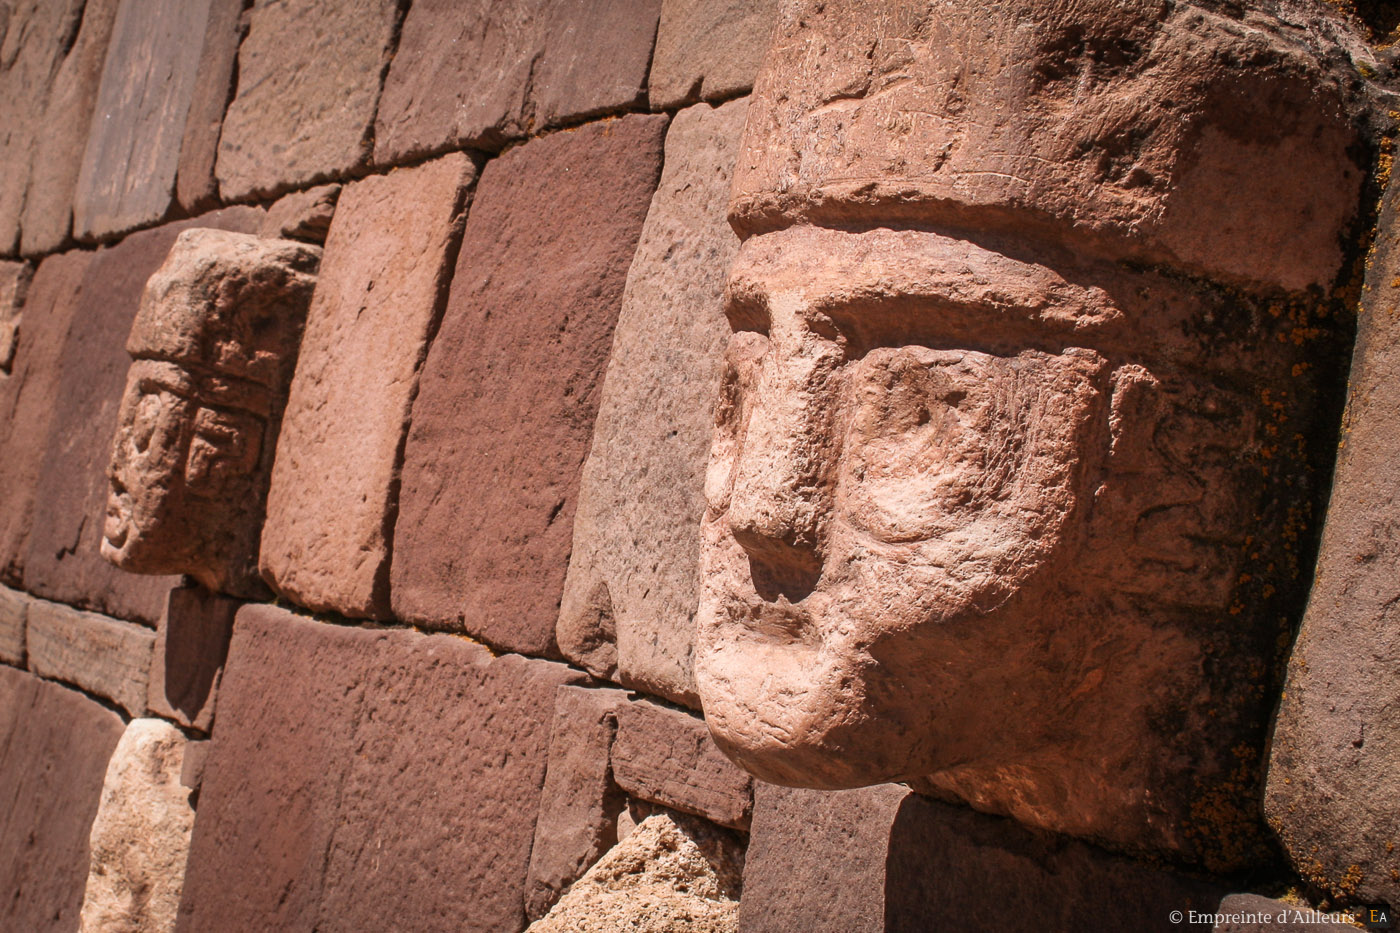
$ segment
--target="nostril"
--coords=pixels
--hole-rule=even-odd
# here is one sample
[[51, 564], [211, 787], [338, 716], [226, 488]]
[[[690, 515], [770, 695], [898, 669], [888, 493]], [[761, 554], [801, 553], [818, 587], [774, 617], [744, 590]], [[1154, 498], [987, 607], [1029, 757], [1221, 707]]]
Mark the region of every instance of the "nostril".
[[775, 529], [760, 530], [749, 526], [731, 527], [734, 539], [748, 555], [752, 580], [756, 592], [765, 600], [773, 601], [782, 596], [795, 603], [806, 597], [815, 587], [820, 578], [822, 570], [822, 554], [814, 541], [805, 541], [792, 534], [774, 533]]

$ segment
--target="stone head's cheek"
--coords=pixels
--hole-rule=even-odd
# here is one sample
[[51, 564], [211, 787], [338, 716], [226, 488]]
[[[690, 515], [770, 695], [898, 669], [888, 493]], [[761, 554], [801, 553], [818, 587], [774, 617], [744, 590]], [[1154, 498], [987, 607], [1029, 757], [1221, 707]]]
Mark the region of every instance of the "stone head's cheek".
[[185, 468], [185, 480], [191, 492], [202, 497], [219, 497], [229, 494], [246, 482], [256, 469], [261, 455], [264, 422], [251, 414], [201, 408], [194, 419], [194, 431]]

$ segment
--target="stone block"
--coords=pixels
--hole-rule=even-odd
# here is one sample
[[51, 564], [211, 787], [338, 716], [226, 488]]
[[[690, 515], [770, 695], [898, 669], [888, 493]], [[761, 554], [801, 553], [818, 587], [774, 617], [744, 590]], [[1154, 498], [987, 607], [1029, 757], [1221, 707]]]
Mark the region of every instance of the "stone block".
[[1088, 916], [1094, 929], [1210, 930], [1210, 924], [1173, 923], [1170, 912], [1213, 912], [1225, 891], [1220, 885], [1127, 859], [1063, 837], [1030, 831], [1009, 820], [987, 816], [922, 797], [892, 784], [845, 791], [813, 791], [760, 784], [756, 787], [754, 816], [745, 869], [739, 928], [748, 933], [801, 929], [813, 933], [887, 933], [941, 929], [1032, 931], [1082, 929]]
[[777, 20], [779, 0], [663, 0], [649, 82], [650, 104], [657, 109], [671, 108], [700, 100], [724, 99], [751, 91]]
[[206, 227], [252, 233], [261, 225], [262, 210], [239, 206], [130, 235], [114, 246], [99, 251], [91, 258], [79, 289], [71, 327], [61, 352], [62, 366], [51, 405], [49, 432], [36, 486], [34, 515], [24, 567], [24, 589], [38, 596], [154, 625], [163, 609], [173, 578], [126, 574], [106, 562], [100, 554], [109, 484], [106, 473], [130, 359], [124, 348], [146, 284], [165, 259], [178, 235], [187, 228]]
[[89, 867], [81, 912], [82, 931], [139, 931], [153, 933], [174, 930], [194, 819], [189, 790], [180, 782], [188, 742], [178, 728], [162, 720], [137, 718], [128, 724], [109, 761], [96, 814], [89, 838]]
[[1311, 592], [1289, 664], [1283, 697], [1276, 717], [1265, 800], [1266, 814], [1301, 876], [1337, 897], [1400, 907], [1400, 690], [1394, 659], [1400, 658], [1400, 473], [1395, 469], [1400, 450], [1400, 193], [1390, 190], [1383, 205], [1362, 297], [1341, 439]]
[[220, 694], [218, 720], [203, 780], [178, 929], [324, 929], [500, 930], [524, 927], [523, 894], [536, 813], [540, 809], [555, 688], [581, 678], [563, 665], [513, 656], [494, 657], [484, 647], [456, 637], [325, 624], [267, 606], [247, 606], [238, 615]]
[[141, 626], [44, 600], [30, 600], [26, 632], [29, 667], [35, 674], [69, 683], [112, 702], [135, 717], [146, 711], [149, 672], [155, 633]]
[[554, 630], [568, 557], [579, 472], [587, 449], [627, 272], [660, 169], [665, 116], [635, 115], [533, 140], [488, 163], [467, 224], [441, 328], [428, 354], [406, 444], [391, 586], [394, 614], [427, 627], [463, 630], [496, 646], [533, 655], [556, 655]]
[[0, 261], [0, 379], [10, 376], [13, 371], [21, 322], [23, 305], [33, 270], [27, 263]]
[[713, 108], [703, 104], [678, 113], [667, 132], [663, 170], [628, 275], [588, 457], [580, 481], [569, 563], [556, 637], [564, 656], [599, 676], [698, 709], [691, 663], [699, 585], [699, 529], [704, 510], [704, 480], [724, 353], [730, 330], [721, 306], [724, 282], [739, 242], [725, 220], [732, 170], [744, 124], [746, 100]]
[[34, 495], [40, 479], [45, 442], [61, 388], [62, 353], [84, 276], [92, 257], [89, 253], [78, 252], [49, 256], [40, 263], [26, 297], [28, 321], [19, 332], [10, 374], [0, 379], [0, 505], [0, 578], [10, 583], [19, 583], [27, 550], [34, 505]]
[[83, 0], [65, 0], [61, 2], [39, 2], [34, 0], [21, 4], [6, 4], [3, 63], [0, 67], [0, 125], [6, 128], [0, 138], [0, 164], [7, 168], [0, 178], [0, 255], [11, 255], [19, 248], [21, 219], [24, 207], [29, 171], [37, 139], [43, 129], [42, 114], [53, 76], [63, 62], [65, 47], [82, 20]]
[[182, 232], [159, 269], [148, 280], [126, 346], [134, 360], [128, 372], [108, 469], [109, 489], [101, 547], [102, 556], [121, 569], [140, 574], [187, 574], [211, 590], [256, 599], [268, 592], [258, 576], [258, 548], [276, 444], [321, 255], [318, 246], [200, 227]]
[[148, 685], [147, 709], [154, 714], [173, 720], [183, 726], [208, 733], [212, 726], [218, 690], [236, 613], [242, 603], [238, 600], [212, 593], [197, 584], [171, 589], [166, 610], [159, 622], [153, 647]]
[[625, 930], [637, 933], [737, 933], [744, 857], [743, 844], [736, 835], [687, 815], [661, 812], [644, 819], [628, 837], [610, 850], [564, 896], [547, 916], [528, 927], [529, 933], [582, 933], [586, 931]]
[[184, 758], [182, 763], [181, 782], [184, 787], [197, 794], [202, 785], [203, 775], [211, 740], [205, 740], [190, 741], [187, 745]]
[[26, 635], [27, 610], [30, 598], [22, 592], [0, 585], [0, 661], [23, 668], [27, 664]]
[[381, 80], [393, 50], [402, 5], [394, 0], [370, 0], [360, 3], [315, 0], [299, 3], [255, 0], [248, 33], [238, 49], [237, 92], [224, 117], [218, 144], [216, 171], [221, 196], [227, 201], [264, 198], [344, 174], [363, 164], [369, 153]]
[[263, 236], [297, 239], [321, 244], [325, 242], [342, 186], [337, 184], [319, 186], [285, 195], [270, 207], [262, 231]]
[[174, 204], [180, 147], [200, 65], [201, 42], [191, 40], [206, 33], [212, 0], [121, 0], [108, 46], [92, 122], [74, 196], [73, 234], [83, 240], [102, 239], [163, 220]]
[[656, 30], [661, 0], [604, 0], [588, 4], [567, 0], [476, 0], [467, 4], [446, 0], [421, 0], [410, 8], [385, 84], [375, 128], [375, 161], [382, 165], [454, 147], [493, 148], [546, 127], [592, 115], [635, 108], [644, 102], [646, 76]]
[[199, 65], [181, 140], [176, 180], [177, 202], [189, 213], [203, 212], [216, 206], [219, 194], [215, 172], [219, 138], [225, 113], [234, 93], [239, 46], [247, 31], [243, 0], [210, 0]]
[[617, 709], [617, 734], [612, 751], [613, 778], [629, 795], [706, 818], [723, 826], [748, 830], [752, 812], [753, 780], [728, 760], [715, 746], [702, 718], [643, 699]]
[[557, 690], [542, 799], [550, 803], [538, 816], [525, 891], [525, 914], [531, 921], [543, 916], [565, 891], [617, 841], [617, 820], [625, 804], [625, 795], [612, 778], [610, 752], [616, 729], [616, 710], [629, 702], [625, 691], [564, 686]]
[[77, 928], [89, 862], [89, 832], [98, 807], [108, 761], [123, 732], [122, 717], [80, 693], [28, 673], [0, 666], [0, 789], [0, 893], [0, 928], [28, 933], [70, 933]]
[[389, 617], [389, 562], [404, 436], [428, 342], [439, 319], [476, 167], [465, 154], [452, 154], [430, 163], [353, 183], [341, 195], [328, 238], [278, 443], [260, 557], [262, 574], [272, 588], [300, 605], [353, 617]]
[[42, 132], [38, 134], [28, 172], [28, 182], [22, 219], [22, 252], [32, 256], [49, 253], [71, 242], [76, 189], [93, 120], [106, 53], [120, 0], [85, 0], [73, 44], [52, 79], [43, 103]]

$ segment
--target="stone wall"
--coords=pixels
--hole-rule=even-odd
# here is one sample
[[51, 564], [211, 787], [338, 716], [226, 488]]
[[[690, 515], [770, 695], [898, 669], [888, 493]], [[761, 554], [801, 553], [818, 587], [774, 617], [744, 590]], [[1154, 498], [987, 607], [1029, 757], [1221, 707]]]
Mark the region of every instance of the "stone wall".
[[21, 931], [432, 930], [841, 931], [1328, 928], [1400, 909], [1400, 250], [1391, 168], [1400, 73], [1384, 8], [1306, 0], [975, 3], [843, 0], [0, 0], [0, 929]]

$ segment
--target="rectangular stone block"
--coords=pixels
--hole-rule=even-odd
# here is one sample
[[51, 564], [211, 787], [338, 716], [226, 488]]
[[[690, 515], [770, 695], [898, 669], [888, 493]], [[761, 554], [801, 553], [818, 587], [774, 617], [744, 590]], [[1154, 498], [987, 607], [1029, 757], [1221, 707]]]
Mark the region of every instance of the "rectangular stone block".
[[0, 930], [42, 933], [69, 933], [77, 929], [89, 862], [89, 832], [98, 807], [108, 761], [123, 732], [122, 717], [80, 693], [25, 672], [0, 666], [0, 838]]
[[275, 0], [255, 0], [248, 33], [238, 51], [237, 92], [223, 120], [216, 165], [220, 193], [227, 202], [264, 197], [344, 174], [367, 160], [383, 70], [394, 50], [393, 42], [402, 7], [396, 0], [367, 0], [355, 3], [321, 0], [292, 3]]
[[617, 819], [626, 804], [626, 796], [611, 777], [610, 752], [616, 729], [616, 710], [629, 702], [626, 691], [563, 686], [557, 690], [542, 799], [550, 803], [538, 816], [525, 889], [525, 914], [532, 922], [546, 914], [562, 894], [617, 842]]
[[194, 92], [202, 45], [192, 38], [205, 35], [212, 0], [122, 0], [109, 42], [93, 120], [74, 197], [74, 235], [83, 240], [101, 239], [162, 220], [173, 205], [181, 141]]
[[50, 404], [48, 436], [37, 478], [32, 526], [23, 571], [24, 588], [34, 595], [153, 625], [165, 607], [166, 595], [176, 578], [139, 576], [118, 570], [101, 557], [99, 549], [105, 518], [109, 484], [106, 473], [130, 358], [124, 347], [147, 280], [162, 263], [180, 231], [197, 226], [252, 233], [260, 226], [263, 214], [259, 208], [236, 207], [130, 235], [117, 244], [93, 254], [78, 290], [73, 322], [61, 351], [61, 369]]
[[554, 630], [569, 548], [579, 471], [587, 449], [625, 279], [659, 170], [666, 117], [634, 115], [532, 140], [487, 164], [467, 225], [441, 328], [428, 354], [407, 440], [392, 573], [394, 614], [429, 627], [461, 629], [494, 645], [533, 655], [556, 655]]
[[27, 263], [0, 261], [0, 381], [12, 373], [15, 353], [17, 346], [24, 300], [33, 270]]
[[411, 6], [386, 80], [375, 128], [375, 161], [382, 165], [453, 147], [495, 148], [544, 127], [573, 121], [588, 115], [637, 108], [644, 103], [646, 74], [656, 32], [661, 0], [603, 0], [586, 4], [571, 0], [420, 0]]
[[35, 674], [69, 683], [118, 705], [133, 716], [141, 716], [146, 710], [149, 670], [156, 633], [141, 626], [44, 600], [31, 600], [27, 616], [27, 646], [30, 668]]
[[650, 102], [654, 108], [669, 108], [700, 100], [716, 100], [746, 93], [752, 88], [777, 19], [779, 0], [663, 0], [649, 82]]
[[170, 590], [166, 611], [159, 621], [152, 653], [148, 686], [147, 709], [154, 714], [207, 733], [212, 727], [218, 688], [232, 632], [234, 617], [242, 601], [210, 592], [199, 585], [187, 585]]
[[219, 192], [215, 172], [219, 138], [225, 113], [234, 93], [239, 46], [247, 31], [247, 23], [243, 16], [245, 0], [211, 0], [209, 8], [198, 69], [181, 140], [176, 179], [176, 198], [182, 208], [192, 214], [216, 207]]
[[35, 491], [39, 481], [44, 448], [60, 387], [63, 348], [78, 298], [81, 283], [92, 257], [89, 253], [75, 252], [50, 256], [39, 265], [26, 296], [28, 321], [19, 331], [9, 374], [0, 379], [0, 494], [0, 579], [15, 585], [20, 581], [30, 533]]
[[753, 779], [726, 758], [713, 743], [703, 719], [680, 710], [672, 709], [647, 700], [636, 700], [617, 710], [618, 727], [611, 758], [615, 780], [629, 795], [704, 817], [723, 826], [747, 830], [752, 812]]
[[696, 709], [699, 705], [691, 669], [699, 580], [699, 526], [705, 507], [703, 487], [725, 347], [730, 331], [721, 303], [726, 274], [740, 242], [725, 220], [730, 181], [744, 123], [747, 101], [736, 100], [715, 109], [703, 104], [678, 113], [667, 133], [664, 166], [627, 279], [588, 458], [582, 470], [571, 552], [556, 635], [563, 655], [597, 675]]
[[25, 667], [27, 662], [26, 639], [26, 628], [27, 610], [30, 599], [26, 594], [0, 585], [0, 661], [20, 667]]
[[120, 0], [87, 0], [82, 5], [81, 23], [69, 49], [50, 84], [43, 108], [42, 130], [35, 142], [34, 156], [30, 164], [22, 221], [22, 253], [33, 256], [51, 252], [71, 243], [75, 193], [95, 109], [108, 44]]
[[343, 189], [327, 240], [278, 442], [261, 545], [260, 570], [270, 586], [301, 606], [355, 617], [388, 618], [389, 562], [404, 434], [429, 339], [439, 319], [476, 167], [460, 152], [414, 168], [367, 178]]
[[1017, 931], [1073, 930], [1088, 929], [1210, 930], [1210, 924], [1174, 923], [1171, 911], [1213, 911], [1226, 890], [1223, 886], [1125, 858], [1064, 837], [1032, 832], [1009, 820], [987, 816], [922, 797], [894, 784], [843, 791], [811, 791], [758, 783], [738, 924], [744, 933], [801, 930], [817, 933], [913, 933], [939, 929]]
[[555, 690], [581, 677], [560, 664], [492, 653], [462, 638], [324, 624], [268, 606], [248, 606], [239, 612], [221, 691], [219, 716], [204, 774], [178, 929], [499, 930], [523, 928], [522, 896], [545, 768]]

